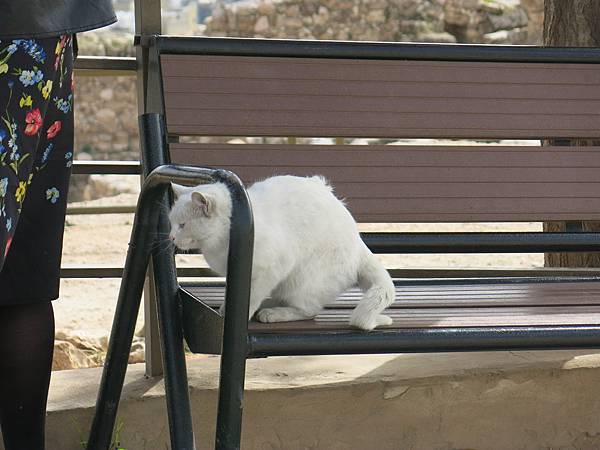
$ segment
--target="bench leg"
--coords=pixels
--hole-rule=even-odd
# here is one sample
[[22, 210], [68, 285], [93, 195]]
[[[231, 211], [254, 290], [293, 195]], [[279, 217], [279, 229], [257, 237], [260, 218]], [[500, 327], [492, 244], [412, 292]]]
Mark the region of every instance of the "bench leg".
[[154, 241], [157, 219], [157, 214], [150, 208], [138, 208], [133, 227], [113, 322], [107, 354], [98, 395], [94, 417], [87, 445], [87, 450], [108, 450], [111, 440], [118, 406], [126, 371], [137, 318], [139, 311], [147, 266], [152, 245]]
[[215, 450], [240, 450], [244, 386], [246, 359], [245, 351], [237, 353], [233, 348], [226, 349], [224, 345], [221, 366], [221, 370], [219, 392], [219, 400]]
[[252, 218], [245, 192], [241, 184], [226, 179], [232, 198], [232, 212], [225, 307], [225, 316], [223, 336], [216, 438], [215, 449], [220, 450], [235, 450], [240, 449], [243, 400], [246, 360], [248, 349], [248, 320], [250, 297], [253, 245], [253, 229]]
[[[164, 370], [164, 380], [171, 441], [171, 448], [181, 450], [195, 450], [192, 419], [190, 404], [181, 319], [177, 277], [172, 251], [158, 249], [153, 256], [157, 307], [162, 349], [162, 355]], [[168, 221], [166, 211], [160, 215], [159, 233], [168, 229]]]

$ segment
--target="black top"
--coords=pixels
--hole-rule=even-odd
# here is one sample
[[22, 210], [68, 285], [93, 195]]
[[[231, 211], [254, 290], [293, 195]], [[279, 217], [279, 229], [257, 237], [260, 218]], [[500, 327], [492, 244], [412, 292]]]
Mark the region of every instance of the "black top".
[[69, 34], [99, 28], [114, 23], [116, 19], [111, 0], [0, 0], [0, 38], [38, 38], [58, 36], [62, 34]]

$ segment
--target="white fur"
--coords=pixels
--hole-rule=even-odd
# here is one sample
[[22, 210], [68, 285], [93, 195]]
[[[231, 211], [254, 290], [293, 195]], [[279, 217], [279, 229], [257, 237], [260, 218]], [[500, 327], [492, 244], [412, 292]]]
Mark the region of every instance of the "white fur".
[[[322, 177], [276, 176], [254, 184], [248, 190], [254, 214], [255, 238], [249, 318], [255, 317], [262, 322], [274, 322], [310, 319], [322, 311], [324, 305], [332, 302], [344, 291], [358, 283], [365, 295], [351, 315], [350, 324], [365, 330], [392, 323], [392, 319], [380, 313], [394, 301], [395, 290], [389, 274], [361, 240], [355, 221], [342, 202], [333, 195], [331, 188]], [[218, 183], [194, 187], [172, 186], [177, 198], [170, 213], [171, 237], [177, 247], [184, 249], [200, 249], [212, 269], [224, 277], [227, 269], [228, 237], [231, 212], [231, 200], [225, 184]], [[261, 306], [267, 297], [272, 299]]]

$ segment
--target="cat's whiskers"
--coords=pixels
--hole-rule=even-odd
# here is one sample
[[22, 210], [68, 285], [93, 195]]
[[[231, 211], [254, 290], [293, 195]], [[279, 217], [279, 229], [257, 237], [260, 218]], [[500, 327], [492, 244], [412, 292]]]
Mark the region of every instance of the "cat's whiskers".
[[170, 209], [171, 207], [171, 206], [166, 200], [162, 199], [156, 201], [159, 206], [165, 207], [163, 208]]
[[164, 238], [162, 239], [158, 239], [154, 241], [151, 247], [151, 251], [156, 255], [161, 254], [172, 249], [172, 248], [176, 248], [173, 242], [170, 238]]

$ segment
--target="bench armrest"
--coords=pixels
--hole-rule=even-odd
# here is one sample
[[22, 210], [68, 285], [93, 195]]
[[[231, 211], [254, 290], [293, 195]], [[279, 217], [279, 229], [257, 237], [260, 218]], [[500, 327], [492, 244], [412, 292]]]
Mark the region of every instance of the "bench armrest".
[[[194, 184], [223, 182], [229, 190], [232, 200], [232, 211], [227, 274], [226, 305], [227, 313], [224, 323], [223, 348], [230, 348], [234, 352], [241, 352], [245, 354], [247, 350], [247, 332], [253, 250], [254, 232], [252, 208], [247, 194], [243, 184], [235, 174], [227, 170], [203, 168], [179, 165], [161, 165], [152, 170], [145, 179], [138, 205], [138, 211], [153, 211], [152, 205], [157, 205], [171, 182], [186, 184]], [[151, 219], [149, 223], [157, 223]]]

